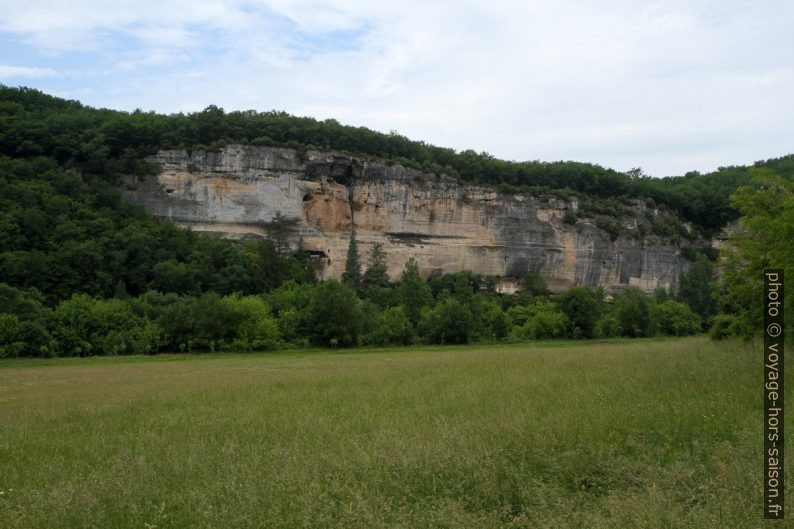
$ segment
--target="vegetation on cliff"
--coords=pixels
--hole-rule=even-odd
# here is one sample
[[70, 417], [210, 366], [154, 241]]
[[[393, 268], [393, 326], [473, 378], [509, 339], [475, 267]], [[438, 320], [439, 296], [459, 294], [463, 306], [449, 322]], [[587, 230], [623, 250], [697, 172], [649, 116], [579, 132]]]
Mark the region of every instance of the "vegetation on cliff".
[[[230, 143], [292, 147], [302, 151], [311, 148], [340, 151], [396, 162], [431, 173], [445, 173], [459, 178], [462, 182], [496, 186], [505, 191], [563, 191], [579, 193], [586, 197], [641, 199], [676, 212], [684, 219], [708, 232], [713, 232], [739, 216], [730, 202], [730, 195], [750, 178], [747, 167], [728, 167], [703, 175], [693, 172], [678, 177], [650, 178], [637, 169], [624, 173], [592, 164], [576, 162], [504, 161], [490, 155], [469, 150], [460, 152], [411, 140], [396, 133], [384, 134], [362, 127], [344, 126], [334, 120], [318, 121], [312, 118], [291, 116], [283, 112], [226, 111], [213, 105], [196, 113], [167, 115], [138, 111], [131, 113], [87, 107], [77, 102], [49, 96], [32, 89], [0, 86], [0, 154], [13, 157], [47, 156], [67, 168], [74, 167], [84, 172], [99, 175], [148, 170], [140, 159], [159, 150], [176, 148], [195, 149], [215, 148]], [[755, 163], [784, 175], [794, 175], [794, 156]], [[594, 208], [616, 209], [619, 205], [594, 201]]]

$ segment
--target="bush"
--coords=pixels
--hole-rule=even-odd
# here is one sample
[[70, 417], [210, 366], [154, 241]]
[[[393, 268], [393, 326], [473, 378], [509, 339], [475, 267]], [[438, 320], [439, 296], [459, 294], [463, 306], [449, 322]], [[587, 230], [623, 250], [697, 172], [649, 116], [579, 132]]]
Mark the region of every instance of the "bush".
[[612, 241], [617, 240], [623, 230], [619, 223], [611, 220], [601, 219], [596, 220], [596, 226], [607, 233]]
[[382, 309], [385, 309], [397, 305], [397, 294], [395, 289], [385, 286], [371, 285], [364, 288], [363, 298], [372, 302]]
[[570, 321], [567, 316], [556, 308], [553, 303], [546, 301], [542, 301], [530, 307], [531, 312], [531, 316], [527, 318], [523, 325], [513, 330], [513, 336], [522, 339], [539, 339], [556, 338], [565, 336], [570, 325]]
[[650, 315], [650, 303], [647, 296], [637, 288], [629, 288], [624, 294], [615, 298], [615, 314], [618, 320], [623, 334], [631, 337], [652, 336], [654, 332], [653, 325]]
[[507, 316], [498, 302], [490, 299], [483, 299], [479, 294], [474, 300], [472, 305], [475, 314], [477, 333], [476, 339], [497, 340], [505, 338], [508, 334], [510, 329], [510, 323]]
[[383, 346], [394, 345], [405, 345], [411, 342], [413, 337], [413, 327], [408, 317], [404, 306], [400, 306], [389, 308], [385, 310], [378, 316], [376, 325], [373, 331], [364, 336], [363, 341], [366, 344]]
[[63, 301], [56, 307], [54, 315], [55, 323], [55, 336], [58, 342], [60, 354], [68, 356], [76, 355], [85, 356], [93, 353], [94, 345], [91, 341], [91, 337], [94, 332], [94, 321], [91, 313], [94, 301], [90, 296], [83, 294], [76, 294], [67, 300]]
[[510, 324], [514, 328], [523, 326], [528, 319], [534, 314], [534, 310], [528, 305], [518, 305], [511, 307], [506, 311], [506, 315]]
[[423, 279], [419, 273], [418, 266], [414, 259], [410, 258], [406, 264], [398, 286], [396, 298], [406, 309], [407, 314], [413, 325], [417, 325], [421, 316], [422, 308], [430, 305], [433, 301], [432, 291], [427, 282]]
[[454, 298], [450, 297], [438, 302], [434, 308], [425, 307], [422, 311], [418, 328], [421, 336], [427, 342], [441, 344], [453, 344], [468, 343], [472, 340], [474, 320], [470, 308]]
[[358, 299], [354, 290], [350, 287], [334, 279], [330, 279], [317, 286], [314, 290], [308, 310], [308, 321], [312, 343], [325, 346], [351, 346], [357, 344], [360, 331], [360, 327], [356, 312], [356, 307]]
[[12, 314], [0, 314], [0, 357], [15, 357], [24, 351], [25, 345], [22, 339], [22, 326], [17, 316]]
[[154, 352], [164, 343], [162, 331], [157, 323], [135, 313], [129, 303], [118, 299], [98, 300], [83, 294], [77, 294], [57, 305], [54, 314], [54, 335], [57, 340], [59, 353], [66, 356], [144, 354]]
[[623, 333], [618, 318], [613, 314], [604, 314], [597, 321], [594, 329], [595, 337], [600, 338], [611, 338], [619, 336]]
[[236, 330], [235, 337], [232, 343], [234, 348], [250, 352], [254, 350], [273, 349], [277, 347], [282, 339], [279, 329], [268, 305], [262, 298], [255, 296], [240, 297], [236, 295], [225, 298], [233, 305], [233, 310], [239, 311], [242, 315], [242, 320]]
[[695, 334], [701, 331], [701, 318], [691, 310], [686, 304], [672, 300], [669, 300], [656, 306], [655, 311], [655, 315], [659, 328], [662, 333], [678, 336], [683, 336]]
[[277, 317], [276, 323], [283, 340], [298, 345], [309, 345], [309, 306], [313, 297], [314, 285], [300, 284], [293, 280], [290, 280], [268, 293], [265, 298], [272, 311]]
[[717, 302], [713, 292], [714, 265], [704, 253], [696, 256], [688, 271], [681, 274], [679, 280], [678, 300], [684, 302], [701, 317], [703, 323], [707, 327], [717, 311]]
[[[14, 315], [21, 326], [16, 332], [17, 337], [13, 343], [22, 343], [22, 350], [16, 351], [16, 345], [12, 354], [32, 356], [48, 356], [53, 353], [54, 341], [47, 327], [52, 325], [52, 310], [44, 306], [44, 299], [38, 291], [34, 290], [23, 291], [0, 282], [0, 314]], [[10, 330], [7, 330], [6, 341], [10, 335]], [[11, 325], [9, 319], [6, 324]]]
[[725, 339], [732, 336], [736, 336], [741, 334], [741, 328], [739, 320], [734, 314], [719, 314], [713, 318], [711, 328], [709, 333], [711, 338], [717, 340]]
[[600, 315], [600, 303], [596, 294], [588, 288], [584, 287], [573, 287], [555, 297], [555, 299], [561, 310], [568, 318], [571, 324], [571, 333], [574, 338], [582, 337], [589, 338], [593, 338], [595, 325]]

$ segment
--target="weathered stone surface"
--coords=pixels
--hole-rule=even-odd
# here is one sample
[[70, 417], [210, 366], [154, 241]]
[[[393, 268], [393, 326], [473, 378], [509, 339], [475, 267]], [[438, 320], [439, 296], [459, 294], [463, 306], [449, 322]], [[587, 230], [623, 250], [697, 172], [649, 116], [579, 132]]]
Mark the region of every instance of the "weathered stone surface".
[[[162, 167], [160, 175], [142, 180], [126, 177], [122, 191], [127, 200], [144, 205], [151, 212], [198, 231], [220, 232], [231, 238], [264, 237], [264, 225], [277, 214], [301, 219], [293, 239], [303, 238], [305, 247], [319, 258], [323, 277], [339, 277], [343, 270], [351, 229], [355, 229], [364, 262], [371, 243], [384, 243], [391, 277], [397, 279], [408, 257], [414, 257], [424, 275], [465, 270], [501, 278], [502, 289], [511, 290], [526, 272], [539, 272], [555, 292], [576, 285], [600, 286], [612, 291], [634, 286], [650, 292], [659, 287], [675, 289], [678, 275], [688, 264], [674, 243], [655, 237], [630, 237], [638, 222], [627, 222], [625, 235], [614, 241], [592, 221], [580, 219], [573, 225], [562, 222], [566, 209], [577, 209], [577, 202], [498, 193], [481, 187], [462, 186], [446, 176], [425, 175], [413, 169], [312, 150], [302, 157], [292, 149], [232, 145], [219, 152], [162, 151], [150, 159]], [[644, 207], [637, 206], [638, 218]]]

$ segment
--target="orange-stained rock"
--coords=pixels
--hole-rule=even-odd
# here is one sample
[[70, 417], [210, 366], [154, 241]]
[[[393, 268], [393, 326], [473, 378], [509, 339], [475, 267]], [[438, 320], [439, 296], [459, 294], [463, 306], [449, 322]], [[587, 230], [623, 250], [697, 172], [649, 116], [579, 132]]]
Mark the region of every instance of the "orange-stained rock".
[[324, 277], [339, 277], [343, 271], [350, 233], [355, 228], [363, 262], [372, 243], [383, 242], [391, 278], [398, 279], [405, 262], [413, 256], [424, 275], [465, 270], [500, 278], [502, 290], [512, 291], [526, 272], [539, 272], [555, 292], [576, 285], [600, 286], [615, 291], [634, 285], [648, 292], [660, 287], [675, 289], [679, 273], [689, 265], [674, 242], [655, 236], [640, 237], [638, 231], [647, 211], [644, 204], [635, 204], [635, 217], [619, 219], [624, 233], [615, 240], [595, 225], [595, 219], [579, 219], [574, 225], [562, 222], [566, 210], [578, 208], [576, 200], [508, 194], [481, 187], [464, 186], [444, 175], [427, 175], [409, 168], [332, 153], [310, 151], [303, 157], [291, 149], [231, 145], [218, 152], [162, 151], [149, 159], [163, 168], [159, 175], [143, 179], [125, 177], [121, 191], [127, 200], [144, 205], [151, 212], [198, 231], [220, 232], [231, 238], [264, 237], [264, 227], [277, 213], [299, 220], [292, 242], [302, 238], [306, 249], [322, 255], [321, 272]]

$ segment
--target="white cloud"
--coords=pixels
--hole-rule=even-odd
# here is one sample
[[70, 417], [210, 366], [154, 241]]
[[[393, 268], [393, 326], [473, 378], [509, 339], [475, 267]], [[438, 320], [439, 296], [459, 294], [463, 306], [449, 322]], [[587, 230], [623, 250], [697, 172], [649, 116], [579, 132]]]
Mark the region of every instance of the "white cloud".
[[129, 109], [138, 107], [169, 112], [197, 110], [211, 103], [228, 108], [278, 109], [388, 131], [394, 129], [410, 137], [460, 149], [484, 150], [508, 159], [578, 159], [626, 169], [640, 165], [654, 175], [682, 173], [690, 169], [704, 170], [791, 152], [794, 84], [794, 38], [790, 31], [794, 9], [786, 0], [751, 4], [735, 1], [550, 1], [430, 2], [407, 0], [398, 3], [351, 0], [182, 0], [50, 1], [8, 2], [0, 29], [59, 61], [86, 56], [82, 68], [95, 74], [82, 76], [92, 92], [86, 103]]
[[0, 65], [0, 79], [4, 80], [22, 78], [36, 78], [53, 77], [57, 75], [57, 72], [51, 68], [45, 68], [21, 66]]

